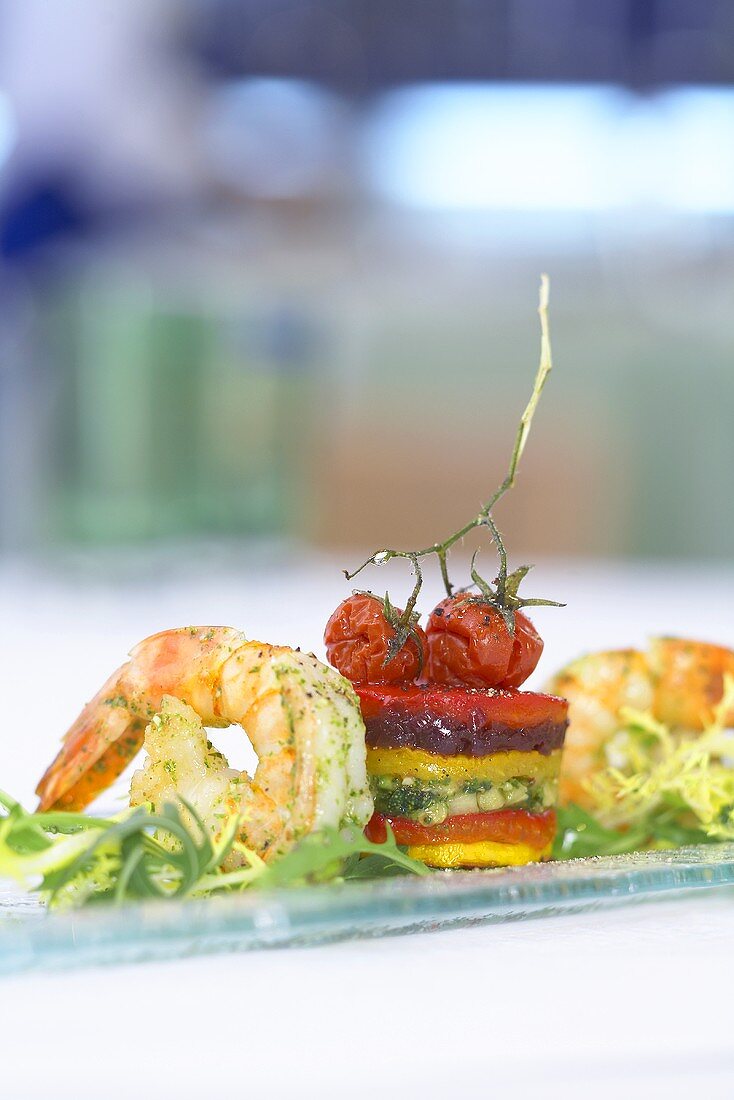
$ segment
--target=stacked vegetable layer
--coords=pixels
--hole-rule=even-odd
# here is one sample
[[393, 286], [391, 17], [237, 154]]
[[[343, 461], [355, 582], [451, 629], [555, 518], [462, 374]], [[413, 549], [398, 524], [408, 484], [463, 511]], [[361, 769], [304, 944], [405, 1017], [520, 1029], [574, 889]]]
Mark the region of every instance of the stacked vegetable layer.
[[367, 765], [376, 810], [366, 833], [373, 840], [384, 839], [389, 824], [399, 845], [407, 845], [410, 856], [436, 867], [519, 865], [548, 857], [555, 832], [555, 807], [562, 746], [567, 724], [567, 705], [563, 699], [537, 693], [503, 690], [450, 687], [434, 684], [364, 684], [356, 684], [367, 732]]
[[[365, 568], [399, 560], [410, 562], [414, 585], [403, 611], [396, 606], [387, 591], [383, 597], [358, 589], [338, 605], [327, 622], [324, 637], [328, 659], [357, 688], [367, 729], [368, 765], [376, 811], [368, 827], [372, 836], [385, 832], [387, 821], [415, 857], [436, 866], [486, 866], [524, 863], [548, 856], [555, 828], [556, 782], [567, 721], [566, 704], [558, 698], [517, 691], [537, 666], [544, 643], [523, 608], [559, 603], [518, 593], [531, 565], [509, 569], [507, 550], [492, 513], [496, 504], [513, 487], [536, 407], [552, 367], [548, 317], [548, 278], [542, 275], [539, 308], [541, 332], [540, 360], [530, 398], [520, 419], [505, 480], [471, 518], [445, 539], [409, 550], [380, 547], [345, 578], [353, 581]], [[485, 531], [498, 555], [494, 582], [479, 574], [475, 549], [469, 568], [470, 582], [458, 588], [449, 575], [448, 555], [452, 549], [474, 531]], [[423, 629], [417, 607], [423, 584], [423, 561], [435, 559], [446, 595], [431, 612]]]

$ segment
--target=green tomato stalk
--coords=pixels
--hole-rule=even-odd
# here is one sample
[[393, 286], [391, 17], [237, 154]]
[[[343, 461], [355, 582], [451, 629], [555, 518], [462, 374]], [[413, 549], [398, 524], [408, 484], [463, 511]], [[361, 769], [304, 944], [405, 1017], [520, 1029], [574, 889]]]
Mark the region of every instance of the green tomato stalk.
[[555, 601], [538, 598], [521, 598], [518, 594], [519, 585], [532, 567], [525, 565], [509, 574], [506, 548], [492, 515], [493, 508], [514, 485], [535, 412], [542, 392], [552, 368], [552, 358], [548, 320], [549, 278], [544, 273], [541, 277], [538, 313], [541, 331], [540, 359], [531, 395], [520, 420], [506, 477], [490, 498], [470, 521], [443, 541], [415, 550], [381, 549], [375, 552], [353, 572], [345, 571], [346, 578], [351, 581], [369, 565], [380, 566], [393, 559], [400, 558], [410, 561], [414, 578], [414, 585], [404, 611], [395, 622], [389, 620], [396, 630], [386, 657], [386, 664], [399, 652], [414, 628], [416, 605], [423, 581], [421, 560], [430, 556], [436, 556], [447, 596], [453, 595], [454, 587], [448, 573], [448, 555], [453, 546], [475, 529], [482, 528], [488, 531], [499, 556], [499, 567], [494, 587], [480, 576], [475, 567], [476, 553], [472, 559], [471, 570], [472, 584], [478, 587], [481, 600], [494, 606], [502, 615], [510, 634], [514, 634], [515, 623], [514, 614], [521, 607], [533, 605], [563, 606]]

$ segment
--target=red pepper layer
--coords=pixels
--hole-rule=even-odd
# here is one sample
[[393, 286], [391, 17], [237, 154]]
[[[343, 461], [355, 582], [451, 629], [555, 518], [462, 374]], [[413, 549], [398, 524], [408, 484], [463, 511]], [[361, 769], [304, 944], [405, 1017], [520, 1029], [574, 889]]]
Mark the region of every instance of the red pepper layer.
[[480, 717], [487, 723], [496, 722], [515, 728], [525, 728], [549, 721], [559, 724], [566, 723], [568, 705], [565, 699], [543, 693], [505, 689], [448, 688], [437, 684], [415, 685], [356, 683], [355, 688], [359, 695], [365, 717], [375, 716], [387, 707], [422, 713], [427, 709], [439, 712], [469, 726]]
[[446, 818], [442, 823], [432, 826], [424, 826], [405, 818], [387, 817], [375, 812], [365, 830], [368, 840], [379, 843], [384, 842], [387, 835], [385, 824], [389, 824], [399, 845], [424, 845], [450, 843], [472, 843], [484, 841], [525, 844], [533, 848], [542, 849], [553, 841], [556, 830], [556, 814], [553, 809], [534, 814], [520, 808], [473, 814], [464, 814]]
[[367, 744], [374, 748], [412, 747], [444, 755], [483, 756], [502, 751], [537, 751], [547, 754], [562, 746], [566, 730], [568, 705], [566, 700], [546, 694], [513, 690], [458, 688], [432, 684], [412, 685], [356, 683], [367, 734]]

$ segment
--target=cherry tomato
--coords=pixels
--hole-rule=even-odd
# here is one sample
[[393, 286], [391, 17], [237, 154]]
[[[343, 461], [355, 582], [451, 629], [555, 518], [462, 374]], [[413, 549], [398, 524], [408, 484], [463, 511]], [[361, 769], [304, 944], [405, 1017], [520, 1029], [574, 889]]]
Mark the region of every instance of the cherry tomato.
[[386, 839], [386, 824], [389, 824], [399, 845], [413, 845], [491, 841], [502, 843], [522, 843], [534, 848], [543, 848], [553, 840], [556, 830], [556, 814], [553, 809], [534, 814], [520, 808], [472, 814], [464, 814], [446, 818], [441, 824], [425, 826], [406, 818], [392, 818], [374, 813], [365, 830], [366, 837], [374, 842], [381, 843]]
[[[415, 628], [421, 647], [417, 643], [414, 636], [410, 636], [400, 650], [389, 662], [385, 663], [390, 642], [395, 636], [395, 629], [386, 621], [381, 599], [368, 594], [356, 593], [342, 602], [333, 613], [327, 624], [324, 637], [328, 660], [343, 675], [354, 682], [391, 683], [412, 681], [420, 674], [426, 643], [425, 634], [419, 626]], [[395, 609], [397, 614], [401, 614], [400, 609]]]
[[444, 599], [432, 612], [426, 629], [427, 643], [426, 675], [429, 681], [443, 684], [482, 688], [518, 688], [536, 668], [544, 644], [529, 619], [521, 611], [516, 611], [514, 637], [510, 633], [502, 616], [496, 608], [475, 598], [462, 594]]

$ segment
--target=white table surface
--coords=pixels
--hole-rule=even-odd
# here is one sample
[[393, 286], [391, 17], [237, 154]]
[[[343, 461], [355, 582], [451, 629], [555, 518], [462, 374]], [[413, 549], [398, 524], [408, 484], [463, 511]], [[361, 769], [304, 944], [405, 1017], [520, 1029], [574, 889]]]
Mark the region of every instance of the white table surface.
[[[14, 1100], [53, 1095], [57, 1100], [116, 1097], [375, 1097], [484, 1096], [504, 1087], [517, 1096], [687, 1096], [734, 1096], [734, 1027], [731, 1016], [734, 927], [734, 893], [726, 890], [598, 912], [365, 942], [51, 974], [35, 973], [0, 980], [0, 1096]], [[325, 616], [348, 589], [334, 562], [313, 560], [294, 568], [250, 564], [237, 575], [209, 552], [195, 568], [162, 569], [146, 581], [45, 571], [15, 562], [0, 566], [0, 663], [4, 708], [0, 752], [0, 785], [31, 805], [31, 790], [69, 721], [135, 641], [155, 630], [179, 624], [228, 623], [255, 637], [318, 649]], [[543, 610], [534, 617], [546, 639], [545, 673], [584, 649], [642, 643], [649, 633], [679, 633], [734, 644], [734, 572], [696, 567], [569, 565], [540, 568], [533, 589], [569, 601], [566, 611]], [[425, 607], [438, 591], [429, 585]]]

